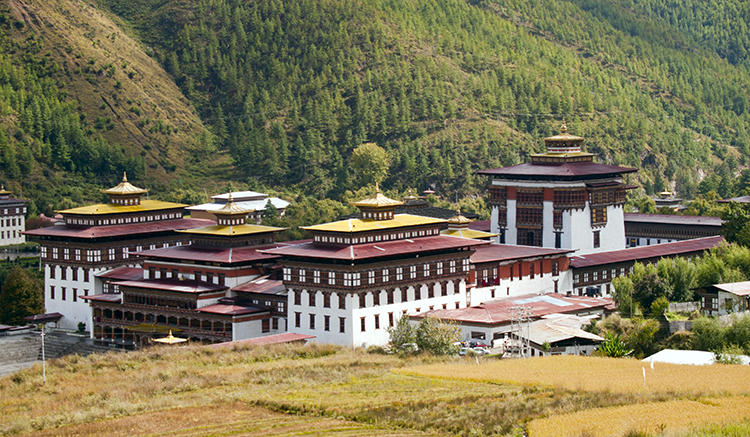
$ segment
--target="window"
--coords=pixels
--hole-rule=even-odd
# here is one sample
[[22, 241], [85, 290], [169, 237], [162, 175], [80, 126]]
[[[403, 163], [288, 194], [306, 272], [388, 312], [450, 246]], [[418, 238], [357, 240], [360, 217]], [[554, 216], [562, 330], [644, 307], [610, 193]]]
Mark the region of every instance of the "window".
[[324, 293], [323, 296], [323, 307], [326, 308], [330, 308], [330, 293]]
[[471, 334], [471, 338], [474, 339], [484, 340], [486, 339], [486, 335], [485, 332], [472, 331]]
[[362, 317], [360, 318], [361, 332], [365, 332], [365, 317]]
[[272, 329], [275, 330], [279, 330], [279, 319], [277, 318], [273, 318], [272, 321]]
[[61, 298], [64, 302], [66, 299], [66, 287], [61, 287]]
[[408, 302], [408, 289], [405, 288], [401, 290], [401, 302]]
[[380, 329], [379, 316], [380, 315], [375, 315], [374, 317], [375, 325], [375, 329]]
[[55, 299], [55, 288], [54, 286], [50, 286], [50, 299], [53, 300]]
[[338, 294], [338, 304], [339, 309], [346, 309], [346, 295], [342, 294]]
[[89, 282], [89, 271], [88, 269], [84, 269], [84, 282]]
[[301, 291], [297, 290], [298, 291], [294, 291], [294, 304], [297, 305], [301, 305]]
[[72, 291], [72, 296], [73, 302], [77, 302], [77, 294], [78, 290], [75, 288], [73, 288]]
[[392, 312], [388, 313], [388, 322], [390, 327], [393, 327], [394, 325], [394, 316]]
[[316, 315], [314, 314], [309, 314], [309, 328], [310, 330], [314, 330], [315, 328]]
[[553, 260], [555, 261], [552, 261], [552, 275], [554, 276], [558, 276], [559, 274], [559, 265], [557, 260]]
[[315, 307], [316, 299], [316, 292], [312, 291], [308, 291], [309, 305], [311, 307]]
[[600, 231], [594, 231], [593, 234], [593, 247], [595, 248], [599, 248], [600, 246]]
[[63, 280], [67, 280], [67, 267], [61, 267], [61, 279]]
[[268, 319], [263, 319], [262, 322], [262, 333], [265, 333], [270, 332], [270, 320]]
[[324, 331], [330, 331], [330, 317], [329, 315], [325, 315], [324, 318]]
[[387, 300], [388, 304], [393, 304], [394, 302], [394, 292], [393, 290], [389, 290], [387, 293]]
[[344, 317], [339, 317], [339, 332], [341, 333], [345, 333], [346, 318]]
[[375, 306], [379, 306], [380, 304], [380, 292], [379, 290], [372, 293], [373, 295], [373, 305]]
[[296, 328], [300, 328], [301, 326], [301, 313], [299, 312], [295, 312], [295, 326]]
[[530, 264], [529, 262], [529, 275], [531, 279], [534, 279], [535, 277], [535, 265], [532, 261]]
[[54, 266], [50, 266], [50, 279], [55, 279], [56, 269], [56, 267]]
[[362, 293], [363, 294], [359, 294], [359, 308], [365, 308], [366, 306], [366, 294]]

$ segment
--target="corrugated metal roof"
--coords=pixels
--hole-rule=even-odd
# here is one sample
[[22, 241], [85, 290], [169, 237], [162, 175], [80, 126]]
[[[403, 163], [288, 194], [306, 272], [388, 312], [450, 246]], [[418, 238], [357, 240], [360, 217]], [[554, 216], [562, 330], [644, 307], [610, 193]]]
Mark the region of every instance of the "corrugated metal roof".
[[126, 280], [136, 280], [143, 279], [144, 275], [144, 270], [140, 268], [136, 268], [124, 266], [118, 267], [100, 274], [94, 275], [99, 278], [109, 279]]
[[486, 232], [469, 229], [449, 229], [447, 230], [441, 231], [441, 235], [466, 238], [473, 239], [477, 239], [490, 238], [498, 235]]
[[121, 299], [122, 295], [119, 293], [108, 293], [106, 294], [100, 294], [85, 296], [79, 296], [81, 299], [88, 300], [108, 302], [121, 303]]
[[576, 338], [600, 342], [605, 340], [602, 337], [585, 331], [581, 329], [582, 326], [589, 323], [592, 318], [572, 316], [563, 316], [563, 317], [552, 319], [545, 319], [530, 323], [529, 329], [529, 340], [539, 345], [541, 345], [547, 342], [551, 344], [562, 341]]
[[673, 225], [686, 225], [722, 227], [723, 220], [719, 217], [707, 216], [691, 216], [679, 215], [657, 214], [625, 213], [624, 216], [625, 223], [649, 223]]
[[549, 164], [537, 164], [527, 163], [518, 165], [480, 171], [476, 173], [485, 175], [496, 176], [531, 177], [572, 178], [585, 176], [602, 175], [616, 175], [637, 172], [637, 169], [601, 164], [590, 162], [579, 162], [575, 163]]
[[282, 281], [274, 280], [266, 278], [260, 278], [244, 283], [232, 289], [234, 291], [256, 293], [274, 295], [285, 294], [287, 291]]
[[220, 291], [229, 288], [225, 286], [201, 281], [191, 280], [184, 280], [172, 278], [164, 278], [160, 279], [147, 279], [132, 281], [124, 281], [117, 284], [121, 287], [126, 287], [187, 293], [203, 293]]
[[737, 202], [740, 203], [750, 203], [750, 196], [741, 196], [737, 197], [719, 200], [716, 202], [721, 203]]
[[746, 296], [750, 295], [750, 281], [745, 281], [743, 282], [727, 283], [719, 284], [715, 284], [706, 288], [714, 287], [721, 290], [726, 292], [734, 294], [738, 296]]
[[267, 254], [260, 251], [285, 246], [285, 243], [279, 243], [270, 245], [229, 248], [213, 246], [208, 246], [188, 245], [156, 249], [133, 253], [131, 255], [156, 259], [169, 259], [212, 262], [225, 263], [238, 263], [257, 260], [267, 260], [278, 258], [279, 255]]
[[576, 251], [573, 249], [556, 249], [531, 246], [526, 246], [499, 244], [489, 244], [489, 245], [478, 247], [475, 253], [471, 257], [472, 263], [477, 264], [488, 262], [505, 261], [526, 258], [560, 255], [562, 255]]
[[277, 344], [303, 341], [312, 339], [317, 337], [310, 335], [291, 333], [283, 333], [281, 334], [271, 335], [235, 341], [215, 344], [208, 346], [213, 348], [230, 347], [237, 345], [248, 345], [257, 346]]
[[656, 259], [667, 256], [671, 256], [701, 252], [717, 246], [724, 240], [724, 236], [713, 236], [703, 238], [686, 240], [669, 243], [658, 244], [649, 246], [643, 246], [619, 250], [570, 257], [572, 268], [579, 268], [642, 260]]
[[250, 235], [264, 233], [279, 232], [288, 228], [282, 228], [258, 225], [250, 224], [244, 224], [242, 225], [234, 225], [228, 226], [218, 225], [214, 225], [177, 231], [180, 232], [190, 234], [223, 236], [235, 236]]
[[511, 316], [510, 308], [522, 305], [529, 309], [533, 318], [539, 318], [545, 315], [556, 313], [567, 314], [576, 314], [580, 312], [586, 312], [596, 309], [604, 309], [614, 301], [610, 298], [595, 298], [572, 296], [566, 296], [559, 294], [534, 295], [521, 296], [492, 302], [484, 303], [480, 305], [461, 309], [443, 310], [436, 310], [421, 314], [415, 317], [433, 316], [442, 319], [455, 321], [461, 323], [471, 323], [493, 325], [510, 324]]
[[388, 256], [429, 252], [438, 250], [453, 249], [464, 247], [473, 247], [490, 244], [486, 241], [460, 238], [441, 235], [425, 237], [354, 245], [340, 245], [309, 243], [262, 251], [268, 254], [302, 257], [347, 260], [356, 260], [376, 258]]
[[300, 227], [302, 229], [313, 231], [344, 232], [353, 233], [377, 230], [394, 229], [404, 227], [409, 227], [441, 223], [445, 223], [445, 220], [421, 216], [406, 214], [396, 214], [393, 219], [385, 220], [374, 220], [350, 219], [317, 225]]
[[489, 220], [483, 220], [479, 221], [479, 220], [473, 222], [469, 224], [469, 228], [473, 230], [481, 231], [486, 232], [491, 232], [491, 221]]
[[69, 215], [94, 215], [92, 216], [119, 214], [147, 212], [152, 211], [183, 208], [188, 205], [183, 204], [153, 200], [142, 200], [139, 205], [127, 205], [129, 206], [114, 204], [97, 204], [56, 211], [57, 213]]
[[206, 313], [226, 315], [243, 315], [247, 314], [268, 312], [268, 310], [255, 307], [242, 306], [238, 305], [219, 304], [215, 304], [195, 309], [196, 311]]
[[[237, 206], [247, 210], [256, 211], [264, 211], [267, 204], [270, 201], [272, 205], [278, 209], [284, 209], [288, 207], [290, 203], [276, 197], [266, 198], [268, 199], [254, 200], [242, 200], [239, 198], [235, 198], [235, 203]], [[215, 202], [211, 203], [207, 203], [188, 207], [185, 209], [192, 211], [203, 211], [212, 212], [223, 207], [226, 204], [223, 202]], [[214, 196], [214, 198], [220, 198], [220, 196]], [[234, 193], [235, 197], [238, 193]]]
[[129, 235], [137, 235], [148, 234], [157, 232], [172, 231], [195, 228], [215, 223], [210, 220], [181, 218], [177, 219], [117, 225], [95, 226], [88, 227], [71, 225], [53, 226], [26, 231], [23, 233], [30, 236], [39, 236], [60, 237], [84, 239], [93, 239]]

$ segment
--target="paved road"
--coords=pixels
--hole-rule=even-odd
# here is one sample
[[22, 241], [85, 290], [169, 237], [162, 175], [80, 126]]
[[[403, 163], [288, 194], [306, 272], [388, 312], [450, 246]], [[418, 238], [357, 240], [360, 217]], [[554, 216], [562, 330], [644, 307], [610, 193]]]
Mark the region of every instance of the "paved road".
[[0, 365], [0, 376], [4, 376], [10, 374], [19, 370], [25, 369], [31, 367], [37, 363], [41, 363], [40, 359], [35, 361], [17, 363], [4, 365]]

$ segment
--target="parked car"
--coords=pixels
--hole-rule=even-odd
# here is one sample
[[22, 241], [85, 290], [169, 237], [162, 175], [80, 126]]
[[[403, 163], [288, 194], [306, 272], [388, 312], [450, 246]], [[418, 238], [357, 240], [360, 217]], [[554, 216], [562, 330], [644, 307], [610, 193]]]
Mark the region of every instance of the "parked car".
[[490, 353], [487, 349], [480, 347], [464, 347], [459, 351], [458, 355], [461, 356], [471, 355], [473, 354], [482, 356], [486, 355]]

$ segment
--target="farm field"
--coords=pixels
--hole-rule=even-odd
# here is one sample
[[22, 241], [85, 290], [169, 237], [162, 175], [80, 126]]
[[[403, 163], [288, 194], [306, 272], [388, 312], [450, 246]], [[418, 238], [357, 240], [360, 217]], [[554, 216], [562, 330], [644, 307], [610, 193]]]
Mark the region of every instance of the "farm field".
[[[653, 377], [643, 389], [641, 362], [626, 360], [572, 359], [531, 359], [523, 361], [466, 360], [462, 358], [400, 357], [320, 345], [286, 346], [216, 350], [197, 346], [178, 348], [154, 348], [133, 353], [67, 357], [47, 363], [47, 384], [42, 383], [41, 365], [0, 378], [0, 435], [46, 436], [129, 435], [244, 435], [263, 436], [322, 435], [430, 436], [559, 435], [562, 428], [570, 435], [621, 435], [643, 427], [644, 435], [726, 435], [726, 428], [704, 428], [695, 432], [689, 424], [700, 425], [704, 422], [689, 419], [695, 411], [716, 411], [715, 420], [737, 422], [748, 415], [744, 393], [749, 392], [742, 368], [714, 366], [727, 380], [713, 382], [712, 389], [691, 382], [711, 376], [705, 368], [688, 368], [689, 387], [670, 387], [670, 379]], [[571, 379], [569, 372], [584, 371], [587, 366], [593, 371], [598, 368], [604, 382], [637, 369], [639, 378], [631, 379], [637, 390], [614, 384], [596, 386]], [[631, 425], [626, 418], [651, 415], [656, 421]], [[680, 371], [656, 365], [653, 371], [646, 365], [646, 372], [675, 374]], [[610, 423], [610, 428], [576, 427], [575, 424]], [[731, 424], [746, 431], [746, 424]], [[624, 419], [602, 421], [602, 417]]]

